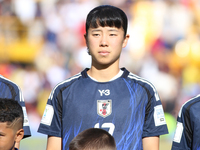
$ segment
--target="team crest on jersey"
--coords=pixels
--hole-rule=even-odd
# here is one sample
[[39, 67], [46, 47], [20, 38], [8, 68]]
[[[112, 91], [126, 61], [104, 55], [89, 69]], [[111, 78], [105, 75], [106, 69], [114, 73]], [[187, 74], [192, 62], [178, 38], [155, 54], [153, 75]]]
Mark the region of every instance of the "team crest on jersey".
[[112, 112], [112, 100], [97, 100], [97, 114], [100, 116], [105, 118], [105, 117], [109, 116]]

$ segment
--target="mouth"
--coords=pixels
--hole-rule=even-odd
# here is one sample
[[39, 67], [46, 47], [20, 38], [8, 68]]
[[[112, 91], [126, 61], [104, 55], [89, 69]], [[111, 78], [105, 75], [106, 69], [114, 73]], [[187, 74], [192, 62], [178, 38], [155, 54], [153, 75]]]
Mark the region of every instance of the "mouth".
[[105, 56], [109, 54], [111, 52], [107, 51], [99, 51], [98, 53], [101, 55]]

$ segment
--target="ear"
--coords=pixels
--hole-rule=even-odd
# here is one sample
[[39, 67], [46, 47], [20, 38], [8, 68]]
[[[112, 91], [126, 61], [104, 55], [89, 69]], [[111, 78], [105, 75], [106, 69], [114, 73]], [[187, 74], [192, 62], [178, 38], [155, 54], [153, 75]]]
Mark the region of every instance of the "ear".
[[84, 36], [86, 43], [88, 53], [90, 56], [90, 51], [89, 51], [87, 38], [87, 34], [85, 32]]
[[127, 34], [124, 39], [122, 46], [122, 48], [126, 47], [127, 44], [130, 36], [131, 35]]
[[85, 32], [84, 36], [86, 43], [86, 45], [88, 45], [87, 40], [87, 34]]
[[85, 41], [86, 39], [86, 32], [84, 35]]
[[19, 143], [22, 139], [24, 136], [24, 130], [23, 129], [19, 129], [16, 133], [15, 140], [16, 143]]

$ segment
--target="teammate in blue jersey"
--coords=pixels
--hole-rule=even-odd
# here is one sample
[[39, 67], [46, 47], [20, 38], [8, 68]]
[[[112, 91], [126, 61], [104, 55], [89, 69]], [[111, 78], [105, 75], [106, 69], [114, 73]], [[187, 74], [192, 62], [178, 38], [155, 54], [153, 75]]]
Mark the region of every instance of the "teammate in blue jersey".
[[131, 73], [124, 68], [119, 69], [119, 60], [122, 49], [126, 46], [129, 38], [127, 31], [127, 25], [128, 23], [126, 14], [121, 9], [108, 5], [103, 5], [95, 8], [89, 12], [86, 21], [86, 32], [85, 36], [88, 52], [91, 56], [92, 60], [91, 68], [87, 68], [78, 74], [73, 76], [58, 84], [52, 91], [47, 102], [45, 110], [39, 127], [38, 132], [43, 133], [48, 135], [47, 146], [47, 150], [68, 150], [70, 141], [79, 133], [88, 128], [99, 128], [104, 129], [110, 133], [115, 138], [117, 150], [138, 150], [142, 149], [147, 150], [159, 150], [159, 135], [168, 133], [162, 105], [157, 92], [153, 85], [147, 81]]
[[[23, 126], [24, 132], [24, 137], [22, 138], [30, 137], [31, 135], [29, 124], [29, 123], [26, 110], [25, 104], [22, 93], [18, 85], [15, 83], [6, 78], [1, 75], [0, 76], [0, 98], [15, 99], [13, 100], [19, 101], [17, 102], [21, 105], [24, 115], [24, 122]], [[20, 143], [17, 143], [16, 141], [15, 147], [18, 148]]]
[[197, 96], [184, 103], [181, 108], [178, 115], [177, 120], [177, 126], [172, 145], [172, 150], [200, 150], [200, 95]]

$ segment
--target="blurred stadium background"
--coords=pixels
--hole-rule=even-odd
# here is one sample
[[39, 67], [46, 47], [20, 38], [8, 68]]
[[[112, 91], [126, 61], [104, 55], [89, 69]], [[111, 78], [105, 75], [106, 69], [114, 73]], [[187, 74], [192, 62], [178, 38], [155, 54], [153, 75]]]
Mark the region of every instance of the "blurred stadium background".
[[200, 0], [100, 0], [0, 0], [0, 74], [8, 78], [16, 83], [21, 87], [25, 100], [32, 133], [32, 137], [22, 140], [20, 150], [41, 150], [46, 148], [46, 136], [36, 132], [44, 110], [47, 99], [53, 87], [59, 82], [77, 73], [85, 68], [90, 66], [90, 56], [88, 55], [83, 35], [85, 32], [84, 24], [87, 13], [95, 6], [103, 4], [110, 4], [119, 7], [125, 11], [129, 19], [129, 28], [130, 40], [127, 47], [122, 51], [120, 66], [126, 66], [126, 68], [134, 73], [147, 79], [153, 83], [159, 92], [163, 105], [170, 134], [161, 136], [160, 150], [170, 150], [176, 125], [176, 117], [181, 105], [187, 100], [200, 93]]

